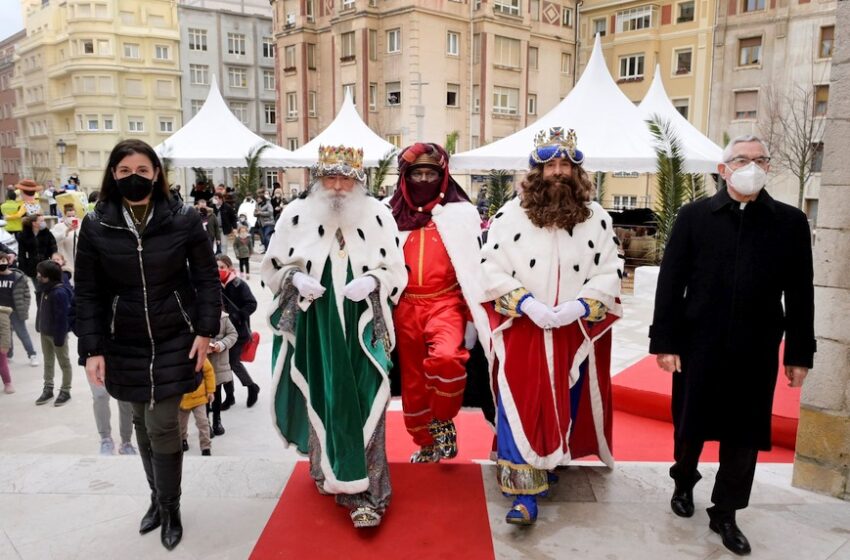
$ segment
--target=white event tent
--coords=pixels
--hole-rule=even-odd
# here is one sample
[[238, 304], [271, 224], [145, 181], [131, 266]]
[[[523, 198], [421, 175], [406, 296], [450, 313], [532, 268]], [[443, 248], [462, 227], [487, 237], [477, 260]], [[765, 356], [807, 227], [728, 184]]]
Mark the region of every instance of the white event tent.
[[306, 167], [317, 163], [319, 146], [343, 145], [364, 148], [364, 167], [374, 167], [390, 151], [397, 148], [373, 132], [357, 113], [355, 106], [348, 92], [346, 92], [345, 98], [339, 111], [331, 124], [309, 142], [291, 153], [283, 163], [283, 167]]
[[247, 128], [230, 110], [222, 97], [217, 85], [216, 78], [212, 76], [209, 93], [202, 107], [190, 121], [154, 149], [161, 158], [167, 158], [173, 167], [245, 167], [245, 159], [251, 150], [260, 145], [269, 144], [271, 147], [263, 152], [260, 163], [261, 167], [282, 167], [281, 162], [288, 159], [292, 152], [267, 141]]
[[653, 140], [648, 128], [637, 108], [621, 91], [610, 75], [603, 56], [600, 39], [597, 35], [590, 59], [578, 82], [566, 97], [553, 109], [529, 126], [509, 136], [487, 145], [452, 156], [450, 161], [452, 169], [497, 169], [528, 170], [528, 156], [533, 148], [535, 135], [541, 130], [556, 126], [576, 130], [577, 146], [585, 155], [585, 168], [594, 171], [652, 172], [656, 168], [656, 159]]
[[673, 105], [668, 96], [662, 82], [660, 66], [656, 66], [653, 82], [638, 109], [645, 120], [656, 118], [669, 123], [682, 148], [685, 162], [685, 170], [692, 173], [716, 173], [718, 164], [722, 158], [722, 148], [716, 144], [703, 134], [684, 117], [678, 111]]

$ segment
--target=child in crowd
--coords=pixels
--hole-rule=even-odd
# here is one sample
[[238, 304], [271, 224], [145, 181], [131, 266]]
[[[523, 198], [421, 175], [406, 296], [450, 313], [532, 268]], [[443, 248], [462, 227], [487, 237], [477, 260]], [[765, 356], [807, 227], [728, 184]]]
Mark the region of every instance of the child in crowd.
[[54, 362], [57, 360], [62, 371], [62, 383], [60, 391], [54, 402], [54, 406], [62, 406], [70, 400], [70, 392], [72, 377], [72, 369], [69, 357], [68, 333], [72, 330], [71, 313], [74, 298], [73, 289], [63, 283], [61, 267], [49, 259], [36, 264], [37, 302], [36, 331], [40, 333], [42, 349], [44, 356], [44, 388], [42, 394], [36, 401], [36, 405], [44, 405], [54, 397]]
[[239, 225], [236, 238], [233, 243], [235, 254], [239, 261], [239, 268], [240, 276], [246, 278], [250, 278], [250, 266], [249, 261], [250, 257], [253, 252], [253, 241], [249, 233], [249, 228], [245, 225]]
[[[4, 386], [4, 393], [11, 394], [15, 392], [14, 388], [12, 384], [7, 355], [9, 349], [11, 345], [12, 337], [11, 322], [10, 318], [12, 311], [11, 307], [0, 306], [0, 373]], [[234, 341], [235, 339], [235, 329], [234, 331]]]
[[73, 284], [72, 272], [67, 265], [65, 258], [61, 253], [57, 252], [51, 256], [51, 260], [60, 266], [61, 274], [63, 283], [67, 288], [72, 288]]
[[199, 386], [194, 392], [185, 394], [180, 402], [178, 416], [182, 437], [183, 451], [189, 450], [188, 439], [188, 422], [190, 414], [194, 415], [199, 437], [201, 452], [202, 456], [211, 456], [210, 427], [206, 412], [206, 405], [214, 401], [216, 384], [215, 375], [212, 364], [206, 359], [203, 366], [203, 380]]
[[210, 343], [208, 357], [214, 368], [216, 382], [215, 393], [215, 398], [211, 406], [213, 419], [212, 428], [213, 437], [223, 435], [225, 430], [221, 422], [222, 384], [233, 381], [233, 372], [230, 365], [229, 350], [237, 342], [238, 334], [227, 313], [223, 312], [221, 317], [220, 328], [218, 333]]

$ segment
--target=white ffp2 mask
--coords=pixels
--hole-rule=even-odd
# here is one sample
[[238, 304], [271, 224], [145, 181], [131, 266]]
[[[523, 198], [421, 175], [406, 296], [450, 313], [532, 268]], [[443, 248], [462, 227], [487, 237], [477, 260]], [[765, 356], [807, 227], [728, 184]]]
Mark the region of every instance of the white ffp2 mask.
[[730, 182], [735, 191], [745, 196], [751, 196], [757, 194], [765, 186], [767, 178], [767, 173], [759, 166], [755, 162], [751, 162], [743, 167], [734, 171], [731, 175]]

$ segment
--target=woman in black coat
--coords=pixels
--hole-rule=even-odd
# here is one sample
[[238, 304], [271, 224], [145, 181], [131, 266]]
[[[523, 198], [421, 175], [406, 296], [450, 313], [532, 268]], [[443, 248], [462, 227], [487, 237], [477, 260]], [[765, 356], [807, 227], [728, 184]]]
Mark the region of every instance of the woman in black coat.
[[39, 213], [22, 218], [22, 230], [18, 240], [19, 250], [19, 267], [31, 279], [35, 280], [37, 263], [48, 260], [57, 250], [57, 244], [55, 238], [48, 228], [43, 216]]
[[220, 290], [212, 248], [196, 211], [170, 196], [160, 161], [151, 147], [139, 140], [125, 140], [114, 147], [109, 159], [96, 207], [82, 222], [76, 260], [76, 333], [90, 383], [105, 386], [112, 397], [133, 403], [133, 417], [139, 449], [152, 494], [151, 505], [141, 522], [140, 533], [146, 533], [161, 525], [161, 541], [168, 550], [176, 547], [182, 536], [179, 503], [182, 468], [182, 444], [178, 420], [178, 407], [183, 394], [194, 391], [200, 384], [209, 341], [219, 330]]

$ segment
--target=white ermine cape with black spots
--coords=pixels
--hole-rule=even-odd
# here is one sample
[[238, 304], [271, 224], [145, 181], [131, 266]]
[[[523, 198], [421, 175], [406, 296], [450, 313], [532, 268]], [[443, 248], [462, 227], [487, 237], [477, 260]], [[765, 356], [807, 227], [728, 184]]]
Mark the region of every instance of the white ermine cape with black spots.
[[492, 301], [520, 287], [526, 288], [534, 298], [551, 307], [578, 298], [588, 298], [600, 301], [614, 314], [622, 316], [622, 308], [615, 298], [619, 297], [623, 263], [618, 254], [618, 246], [610, 215], [596, 202], [587, 203], [592, 212], [590, 218], [574, 227], [572, 233], [562, 229], [536, 227], [529, 218], [517, 197], [502, 206], [492, 220], [486, 243], [481, 251], [484, 285], [483, 301]]

